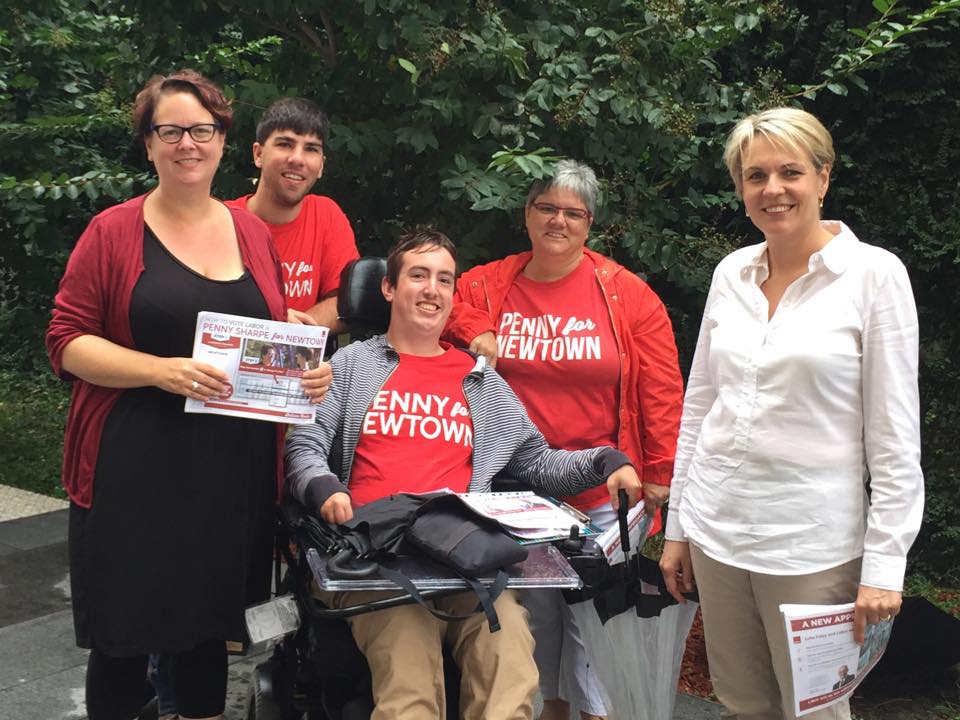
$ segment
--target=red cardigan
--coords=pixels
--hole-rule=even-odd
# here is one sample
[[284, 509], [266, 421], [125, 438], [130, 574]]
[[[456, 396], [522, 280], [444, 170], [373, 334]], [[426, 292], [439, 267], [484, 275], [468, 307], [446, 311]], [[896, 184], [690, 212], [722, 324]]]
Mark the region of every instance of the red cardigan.
[[[47, 352], [54, 371], [61, 378], [74, 381], [64, 440], [63, 484], [71, 500], [88, 509], [92, 504], [94, 475], [103, 427], [114, 404], [124, 390], [99, 386], [78, 379], [62, 368], [62, 352], [71, 341], [82, 335], [95, 335], [135, 350], [129, 315], [133, 289], [143, 270], [144, 195], [107, 209], [93, 218], [74, 248], [59, 287], [46, 337]], [[243, 262], [263, 295], [273, 320], [286, 320], [286, 308], [280, 267], [267, 227], [257, 217], [243, 210], [231, 209]], [[278, 488], [282, 478], [282, 463], [278, 462]], [[283, 426], [278, 426], [278, 442], [282, 440]]]
[[[593, 263], [598, 284], [613, 321], [613, 328], [621, 359], [618, 448], [630, 457], [643, 483], [670, 485], [683, 400], [683, 385], [672, 326], [663, 303], [648, 285], [636, 275], [606, 256], [584, 248], [584, 254]], [[531, 259], [532, 253], [528, 251], [470, 269], [458, 279], [454, 306], [443, 336], [455, 344], [466, 345], [479, 334], [488, 331], [495, 332], [505, 298], [516, 278]], [[660, 522], [657, 516], [651, 533], [659, 531]]]

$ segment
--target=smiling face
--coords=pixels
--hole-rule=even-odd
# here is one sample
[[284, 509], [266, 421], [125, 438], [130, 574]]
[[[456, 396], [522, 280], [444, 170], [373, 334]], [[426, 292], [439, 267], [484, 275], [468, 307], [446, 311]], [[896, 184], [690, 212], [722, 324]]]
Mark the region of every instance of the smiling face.
[[402, 352], [409, 352], [405, 348], [410, 344], [425, 345], [436, 345], [451, 310], [455, 281], [456, 267], [455, 260], [445, 248], [427, 245], [424, 249], [407, 251], [403, 255], [396, 286], [392, 286], [386, 277], [382, 282], [382, 291], [387, 301], [391, 303], [391, 317], [388, 335], [393, 345]]
[[828, 189], [830, 168], [827, 164], [818, 171], [809, 155], [803, 151], [774, 143], [762, 136], [757, 136], [742, 157], [742, 195], [746, 211], [752, 221], [768, 240], [784, 237], [802, 239], [816, 232], [820, 218], [819, 206]]
[[[209, 142], [199, 144], [185, 131], [177, 143], [168, 144], [160, 141], [155, 132], [151, 132], [144, 138], [148, 158], [155, 166], [161, 186], [177, 184], [205, 187], [207, 193], [222, 156], [225, 138], [224, 133], [217, 131]], [[162, 94], [156, 104], [152, 120], [152, 125], [174, 124], [184, 127], [216, 122], [214, 117], [191, 92], [171, 92]]]
[[270, 134], [264, 143], [254, 143], [253, 154], [255, 165], [262, 170], [257, 193], [263, 191], [270, 202], [286, 208], [297, 206], [321, 176], [324, 165], [323, 141], [314, 134], [302, 135], [290, 130], [276, 130]]
[[592, 220], [590, 216], [580, 219], [571, 218], [564, 212], [544, 213], [537, 209], [534, 205], [576, 209], [588, 212], [587, 206], [576, 192], [566, 189], [553, 187], [535, 198], [525, 209], [525, 223], [535, 259], [541, 260], [551, 259], [568, 260], [581, 256], [586, 241]]

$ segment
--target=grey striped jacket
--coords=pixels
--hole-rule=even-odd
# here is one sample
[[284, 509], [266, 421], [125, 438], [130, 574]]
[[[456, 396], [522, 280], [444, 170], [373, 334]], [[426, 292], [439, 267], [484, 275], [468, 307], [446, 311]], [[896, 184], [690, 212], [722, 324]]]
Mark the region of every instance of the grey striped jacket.
[[[630, 462], [627, 456], [612, 448], [567, 451], [551, 449], [528, 416], [522, 404], [504, 380], [488, 365], [483, 357], [478, 357], [474, 367], [462, 383], [473, 423], [473, 465], [469, 490], [475, 492], [490, 491], [492, 478], [500, 471], [548, 494], [571, 495], [603, 482], [614, 469]], [[354, 343], [338, 350], [331, 360], [334, 376], [330, 390], [318, 407], [316, 423], [297, 426], [288, 436], [285, 453], [287, 492], [315, 511], [329, 495], [348, 487], [355, 450], [364, 418], [375, 397], [399, 362], [399, 357], [383, 334], [362, 342]]]

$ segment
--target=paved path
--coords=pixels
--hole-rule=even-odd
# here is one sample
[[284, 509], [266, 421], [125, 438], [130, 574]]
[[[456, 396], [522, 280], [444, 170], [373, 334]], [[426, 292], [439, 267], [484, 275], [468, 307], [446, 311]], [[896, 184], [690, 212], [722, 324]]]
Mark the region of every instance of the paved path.
[[68, 502], [58, 499], [8, 486], [0, 485], [0, 522], [23, 517], [28, 517], [61, 509], [68, 508]]
[[[0, 486], [0, 510], [14, 518], [0, 522], [0, 720], [86, 720], [83, 693], [86, 659], [86, 651], [76, 648], [73, 636], [67, 554], [67, 511], [62, 509], [36, 514], [27, 513], [27, 507], [47, 507], [36, 496]], [[262, 655], [231, 659], [226, 720], [245, 720], [251, 670], [266, 657]], [[673, 720], [717, 720], [720, 716], [719, 706], [699, 699], [680, 695]], [[14, 508], [6, 505], [11, 499], [22, 503]]]

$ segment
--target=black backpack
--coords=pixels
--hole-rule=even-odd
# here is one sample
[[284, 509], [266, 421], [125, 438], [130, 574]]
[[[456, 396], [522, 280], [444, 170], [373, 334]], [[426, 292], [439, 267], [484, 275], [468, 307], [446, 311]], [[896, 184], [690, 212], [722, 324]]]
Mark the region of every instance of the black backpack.
[[[423, 555], [461, 577], [478, 596], [478, 606], [474, 612], [485, 611], [491, 633], [500, 629], [493, 603], [506, 586], [507, 576], [504, 568], [527, 559], [527, 550], [506, 534], [499, 524], [473, 511], [455, 495], [443, 492], [418, 495], [402, 493], [382, 498], [357, 509], [352, 519], [336, 528], [337, 541], [330, 546], [335, 550], [326, 567], [332, 579], [368, 577], [376, 573], [394, 582], [431, 613], [442, 620], [461, 620], [469, 616], [455, 616], [440, 612], [427, 603], [410, 579], [398, 571], [382, 566], [381, 561], [404, 555]], [[488, 587], [478, 579], [491, 576], [495, 578]]]

